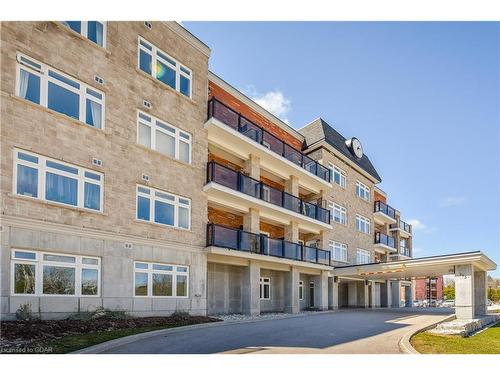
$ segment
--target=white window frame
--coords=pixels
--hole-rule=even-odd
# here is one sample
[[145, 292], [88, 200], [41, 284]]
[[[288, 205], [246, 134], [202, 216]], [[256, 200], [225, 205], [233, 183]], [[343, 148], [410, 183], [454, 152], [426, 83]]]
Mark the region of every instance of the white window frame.
[[[331, 163], [329, 163], [328, 162], [330, 171], [331, 179], [332, 184], [336, 184], [344, 189], [346, 189], [347, 180], [347, 176], [345, 172], [345, 171]], [[335, 175], [337, 172], [340, 176], [340, 183], [335, 182]]]
[[[59, 205], [70, 208], [82, 209], [91, 212], [103, 212], [104, 202], [104, 174], [100, 172], [82, 167], [55, 159], [46, 157], [35, 153], [16, 148], [14, 150], [13, 193], [18, 196], [23, 197], [27, 197], [47, 203]], [[61, 202], [46, 199], [46, 173], [48, 172], [77, 180], [77, 206]], [[31, 197], [27, 195], [18, 194], [17, 189], [18, 165], [22, 165], [31, 168], [37, 169], [38, 173], [37, 188], [37, 197]], [[84, 207], [85, 191], [85, 182], [100, 186], [100, 206], [99, 210]], [[59, 164], [78, 170], [78, 174], [74, 174], [47, 166], [47, 161], [53, 162]], [[21, 153], [38, 158], [38, 163], [27, 161], [19, 158], [18, 153]], [[100, 180], [96, 180], [85, 176], [86, 171], [87, 172], [100, 176]]]
[[356, 264], [367, 264], [372, 262], [371, 257], [371, 253], [368, 251], [363, 249], [357, 248], [356, 255]]
[[[87, 126], [100, 130], [105, 130], [105, 93], [92, 86], [86, 84], [81, 81], [66, 74], [24, 54], [17, 52], [16, 82], [16, 95], [24, 100], [28, 100], [21, 97], [20, 81], [21, 70], [24, 70], [31, 74], [38, 76], [40, 79], [40, 103], [29, 102], [40, 105], [50, 110], [74, 120], [80, 121]], [[79, 96], [79, 118], [76, 119], [61, 112], [48, 108], [48, 90], [49, 82], [74, 93]], [[95, 102], [101, 105], [101, 128], [86, 123], [86, 103], [87, 99]], [[48, 75], [51, 71], [59, 75], [80, 85], [79, 89]], [[87, 91], [93, 91], [102, 97], [100, 98]]]
[[[189, 266], [185, 265], [178, 265], [155, 262], [138, 261], [134, 261], [133, 284], [133, 298], [161, 298], [165, 299], [172, 298], [180, 298], [185, 299], [189, 298], [189, 284], [190, 286]], [[172, 296], [153, 296], [153, 274], [163, 274], [172, 275]], [[147, 295], [143, 296], [135, 294], [136, 290], [136, 278], [135, 276], [136, 272], [141, 273], [147, 273]], [[186, 291], [186, 296], [177, 296], [177, 275], [187, 276]], [[153, 269], [153, 265], [172, 267], [172, 270], [161, 270]], [[147, 264], [147, 269], [143, 268], [137, 268], [137, 264]], [[186, 271], [179, 271], [179, 268], [186, 268]]]
[[[343, 206], [331, 201], [329, 201], [328, 204], [330, 211], [331, 218], [331, 222], [343, 225], [347, 225], [347, 209]], [[338, 213], [340, 218], [340, 221], [335, 220], [335, 214]]]
[[[260, 299], [263, 300], [270, 300], [271, 298], [271, 278], [269, 277], [260, 277], [259, 283], [260, 289]], [[268, 297], [265, 297], [265, 288], [266, 284], [268, 287], [269, 293]]]
[[[191, 210], [192, 202], [190, 198], [185, 197], [161, 190], [138, 184], [136, 188], [136, 219], [142, 222], [155, 224], [182, 230], [191, 230]], [[175, 206], [174, 207], [174, 225], [165, 224], [155, 221], [154, 210], [154, 204], [155, 200]], [[150, 200], [149, 214], [150, 220], [145, 220], [138, 217], [138, 198], [139, 196], [147, 198]], [[179, 208], [188, 208], [188, 228], [179, 227]], [[164, 194], [173, 197], [173, 200], [169, 200], [156, 195], [156, 193]], [[140, 188], [149, 190], [149, 194], [145, 192], [140, 191]], [[182, 203], [181, 200], [186, 200], [190, 203]]]
[[[348, 261], [348, 248], [347, 244], [332, 240], [330, 240], [329, 243], [329, 247], [331, 254], [331, 259], [335, 261], [343, 262], [347, 263]], [[336, 255], [338, 254], [339, 256]]]
[[[356, 229], [357, 231], [362, 233], [369, 234], [371, 233], [371, 220], [361, 215], [357, 214], [356, 217]], [[360, 223], [364, 223], [363, 224], [361, 227]], [[366, 230], [361, 230], [364, 228], [366, 228]]]
[[[158, 152], [165, 156], [170, 157], [172, 156], [167, 155], [158, 150], [156, 146], [156, 132], [158, 131], [174, 138], [175, 142], [174, 158], [181, 162], [191, 164], [192, 162], [192, 136], [191, 134], [172, 125], [167, 122], [162, 120], [143, 111], [137, 110], [137, 143], [145, 147], [149, 147], [140, 143], [140, 125], [148, 126], [150, 129], [150, 146], [149, 148]], [[189, 154], [187, 162], [180, 159], [180, 144], [183, 143], [189, 147]], [[171, 127], [173, 131], [166, 129]]]
[[[95, 256], [79, 255], [64, 253], [45, 252], [33, 250], [13, 248], [11, 251], [11, 296], [38, 297], [42, 296], [51, 297], [67, 297], [98, 298], [101, 294], [101, 258]], [[43, 294], [43, 266], [54, 266], [66, 268], [71, 268], [75, 269], [75, 294]], [[15, 264], [35, 265], [35, 293], [31, 294], [15, 293]], [[83, 269], [92, 269], [98, 271], [97, 294], [93, 295], [84, 295], [81, 293], [82, 289], [82, 273]], [[71, 257], [76, 258], [74, 263], [67, 262], [49, 261], [44, 260], [44, 255], [49, 255]], [[16, 258], [16, 252], [34, 253], [36, 258], [32, 260], [23, 258]], [[82, 258], [97, 260], [97, 265], [87, 264], [82, 263]]]
[[299, 300], [304, 300], [304, 284], [302, 280], [299, 281], [298, 290], [299, 296]]
[[371, 200], [370, 196], [371, 196], [370, 192], [370, 188], [366, 185], [359, 181], [356, 181], [356, 195], [360, 198], [368, 202]]
[[60, 22], [71, 31], [81, 35], [86, 38], [91, 42], [96, 45], [105, 49], [106, 49], [106, 45], [107, 37], [106, 39], [107, 31], [107, 22], [103, 21], [94, 21], [99, 23], [103, 26], [102, 45], [102, 46], [93, 41], [88, 38], [88, 22], [90, 21], [79, 21], [81, 24], [81, 28], [80, 33], [79, 33], [71, 28], [64, 21]]
[[[151, 76], [156, 80], [174, 90], [191, 99], [193, 90], [193, 71], [184, 65], [167, 53], [155, 46], [154, 44], [139, 36], [138, 39], [137, 64], [137, 68], [142, 71], [140, 68], [140, 50], [150, 55], [152, 59]], [[156, 78], [156, 61], [158, 60], [163, 64], [175, 71], [175, 89]], [[182, 76], [189, 80], [189, 97], [180, 92], [180, 77]], [[175, 63], [175, 66], [168, 61], [159, 56], [158, 53], [163, 54]], [[141, 42], [150, 46], [151, 50], [148, 49], [141, 44]], [[148, 73], [143, 71], [145, 73], [149, 75]]]

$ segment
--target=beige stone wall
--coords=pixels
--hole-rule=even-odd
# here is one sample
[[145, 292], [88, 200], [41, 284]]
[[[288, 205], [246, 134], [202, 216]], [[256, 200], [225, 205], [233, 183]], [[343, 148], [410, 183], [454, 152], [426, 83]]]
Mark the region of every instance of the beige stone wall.
[[[203, 127], [206, 116], [208, 60], [207, 54], [176, 32], [173, 24], [154, 22], [151, 31], [141, 22], [107, 22], [107, 49], [100, 47], [57, 22], [2, 22], [1, 79], [1, 193], [3, 214], [112, 232], [199, 246], [204, 246], [207, 217], [207, 200], [202, 192], [208, 151], [206, 133]], [[102, 214], [58, 206], [27, 198], [12, 196], [13, 147], [18, 147], [104, 173], [104, 210]], [[16, 52], [24, 53], [104, 92], [105, 96], [105, 129], [100, 130], [15, 96]], [[143, 173], [150, 175], [150, 186], [192, 199], [191, 231], [135, 221], [136, 183], [143, 183], [141, 177]], [[192, 134], [192, 165], [183, 163], [138, 145], [136, 113], [138, 108]], [[193, 71], [192, 99], [186, 97], [137, 69], [137, 47], [139, 35], [174, 57]], [[92, 158], [102, 159], [103, 165], [100, 169], [91, 164]], [[104, 85], [98, 85], [94, 80], [94, 74], [104, 78]], [[153, 104], [149, 111], [142, 106], [144, 98]]]

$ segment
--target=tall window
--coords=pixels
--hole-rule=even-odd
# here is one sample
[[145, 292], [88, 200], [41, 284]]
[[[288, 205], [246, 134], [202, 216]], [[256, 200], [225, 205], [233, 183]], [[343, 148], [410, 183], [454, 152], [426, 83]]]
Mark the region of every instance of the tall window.
[[134, 296], [139, 297], [188, 297], [189, 269], [187, 266], [182, 266], [156, 263], [134, 262]]
[[337, 204], [333, 202], [329, 202], [329, 206], [330, 210], [331, 218], [334, 222], [345, 225], [347, 224], [347, 215], [346, 208]]
[[299, 300], [303, 300], [304, 298], [304, 288], [303, 281], [299, 281], [299, 290], [298, 288], [299, 294]]
[[329, 241], [329, 247], [331, 254], [332, 261], [333, 260], [343, 262], [348, 262], [348, 255], [347, 246], [346, 244], [335, 241]]
[[356, 263], [359, 264], [366, 264], [371, 262], [371, 255], [369, 251], [361, 249], [357, 249], [357, 254]]
[[266, 277], [261, 277], [260, 280], [260, 299], [269, 300], [270, 298], [270, 278]]
[[191, 98], [192, 72], [190, 69], [184, 66], [164, 52], [159, 49], [139, 36], [138, 43], [138, 66], [141, 70], [186, 96]]
[[371, 228], [370, 230], [371, 224], [371, 223], [369, 219], [360, 215], [356, 215], [356, 228], [358, 231], [363, 233], [370, 234]]
[[14, 249], [11, 253], [11, 271], [12, 279], [11, 283], [13, 295], [23, 295], [44, 296], [48, 295], [71, 296], [81, 296], [79, 297], [91, 296], [95, 297], [100, 295], [100, 258], [85, 256], [42, 252], [27, 250]]
[[42, 200], [55, 202], [71, 206], [98, 211], [102, 211], [103, 191], [103, 183], [104, 175], [98, 172], [73, 165], [26, 151], [14, 149], [14, 193], [18, 195], [28, 196]]
[[336, 166], [332, 165], [334, 164], [329, 163], [330, 174], [332, 181], [343, 188], [346, 188], [346, 175], [344, 171]]
[[190, 134], [168, 124], [156, 118], [141, 111], [138, 111], [138, 143], [149, 148], [153, 149], [170, 157], [177, 159], [186, 163], [191, 163], [191, 146], [192, 142]]
[[18, 54], [17, 57], [18, 62], [17, 67], [17, 95], [22, 98], [30, 101], [83, 122], [93, 127], [101, 129], [104, 128], [104, 93], [44, 64], [22, 54]]
[[63, 24], [92, 41], [98, 45], [105, 48], [106, 44], [106, 23], [98, 21], [63, 21]]
[[369, 201], [370, 201], [370, 188], [364, 184], [358, 181], [356, 183], [356, 195], [364, 200]]
[[190, 229], [191, 203], [190, 199], [181, 197], [173, 194], [143, 186], [137, 185], [137, 219], [170, 226], [183, 229]]

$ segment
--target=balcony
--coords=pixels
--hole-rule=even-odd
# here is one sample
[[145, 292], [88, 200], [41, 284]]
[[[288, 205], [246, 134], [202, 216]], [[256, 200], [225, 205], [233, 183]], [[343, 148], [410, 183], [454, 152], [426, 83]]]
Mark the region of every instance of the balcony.
[[314, 160], [289, 145], [244, 117], [213, 97], [208, 104], [208, 119], [204, 126], [208, 132], [208, 139], [210, 143], [244, 160], [248, 160], [250, 153], [260, 157], [260, 167], [284, 179], [289, 179], [292, 174], [299, 178], [299, 185], [317, 194], [330, 185], [329, 170]]
[[375, 247], [375, 251], [383, 252], [385, 253], [386, 251], [395, 252], [397, 251], [395, 243], [395, 238], [380, 232], [376, 232], [375, 235], [375, 242], [374, 240]]
[[262, 235], [248, 232], [238, 229], [231, 228], [213, 224], [208, 224], [207, 229], [207, 247], [215, 247], [231, 249], [253, 254], [281, 258], [296, 261], [306, 262], [326, 266], [331, 266], [330, 252], [328, 251], [291, 242], [279, 239], [272, 238]]
[[381, 201], [374, 201], [374, 221], [379, 224], [385, 225], [386, 224], [394, 224], [398, 221], [396, 221], [395, 209]]
[[311, 203], [306, 202], [297, 197], [272, 187], [213, 161], [208, 163], [207, 172], [207, 185], [203, 188], [207, 193], [209, 201], [243, 212], [248, 212], [249, 208], [254, 208], [259, 210], [261, 217], [287, 225], [292, 221], [298, 222], [299, 228], [316, 234], [325, 229], [331, 229], [330, 220], [330, 214], [328, 210]]
[[401, 237], [407, 238], [411, 237], [412, 233], [412, 229], [411, 225], [407, 223], [400, 219], [398, 223], [390, 224], [390, 231], [399, 231]]

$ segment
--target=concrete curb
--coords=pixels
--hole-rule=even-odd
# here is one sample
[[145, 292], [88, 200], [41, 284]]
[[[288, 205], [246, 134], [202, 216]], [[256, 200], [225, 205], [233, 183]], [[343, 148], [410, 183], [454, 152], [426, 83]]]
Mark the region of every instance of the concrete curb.
[[410, 341], [413, 336], [421, 332], [431, 329], [435, 328], [438, 324], [456, 319], [455, 313], [441, 320], [425, 327], [418, 329], [414, 331], [407, 332], [399, 341], [399, 348], [403, 354], [421, 354], [411, 345]]
[[339, 310], [330, 310], [326, 311], [320, 311], [289, 315], [291, 316], [267, 317], [236, 321], [226, 321], [205, 323], [157, 330], [142, 333], [123, 337], [117, 339], [111, 340], [95, 345], [72, 352], [67, 354], [98, 354], [110, 349], [144, 339], [162, 335], [169, 333], [186, 331], [199, 329], [209, 327], [227, 326], [232, 325], [246, 323], [253, 323], [265, 321], [289, 319], [298, 318], [312, 315], [327, 314], [332, 314]]

